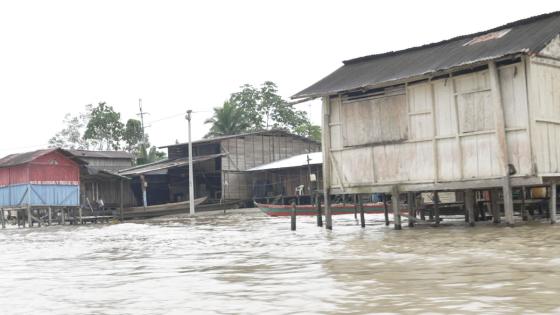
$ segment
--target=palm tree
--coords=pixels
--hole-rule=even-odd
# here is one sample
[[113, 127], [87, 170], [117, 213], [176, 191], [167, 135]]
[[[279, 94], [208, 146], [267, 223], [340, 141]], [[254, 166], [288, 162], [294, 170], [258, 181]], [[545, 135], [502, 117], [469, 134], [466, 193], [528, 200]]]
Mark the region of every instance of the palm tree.
[[232, 135], [242, 133], [248, 131], [251, 126], [243, 111], [228, 101], [223, 103], [223, 107], [218, 107], [214, 108], [213, 116], [205, 121], [205, 124], [212, 124], [209, 133], [204, 137], [206, 138], [227, 135]]

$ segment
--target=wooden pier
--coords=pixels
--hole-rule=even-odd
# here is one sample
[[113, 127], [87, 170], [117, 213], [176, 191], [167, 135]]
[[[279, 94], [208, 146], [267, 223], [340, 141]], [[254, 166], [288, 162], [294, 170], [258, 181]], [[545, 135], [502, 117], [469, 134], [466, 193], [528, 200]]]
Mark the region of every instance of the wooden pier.
[[2, 229], [5, 229], [10, 222], [20, 228], [26, 228], [59, 225], [76, 225], [102, 223], [108, 223], [119, 218], [106, 211], [96, 211], [84, 210], [78, 207], [49, 207], [47, 208], [23, 207], [17, 208], [0, 208], [0, 221]]

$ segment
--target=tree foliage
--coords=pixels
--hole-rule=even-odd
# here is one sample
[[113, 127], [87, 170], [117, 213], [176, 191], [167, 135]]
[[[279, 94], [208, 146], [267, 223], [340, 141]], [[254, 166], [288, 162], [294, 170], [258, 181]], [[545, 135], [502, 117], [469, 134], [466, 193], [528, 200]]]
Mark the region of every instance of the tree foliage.
[[136, 151], [139, 145], [142, 144], [144, 136], [142, 128], [142, 125], [140, 121], [136, 119], [129, 119], [126, 124], [124, 131], [122, 140], [126, 143], [126, 150], [130, 152]]
[[120, 113], [115, 112], [112, 106], [107, 105], [105, 102], [100, 102], [97, 107], [92, 109], [90, 118], [83, 138], [86, 140], [94, 140], [98, 142], [100, 150], [119, 150], [124, 130], [124, 126], [120, 119]]
[[209, 133], [205, 136], [206, 138], [218, 136], [238, 134], [247, 131], [251, 126], [250, 120], [241, 109], [235, 106], [230, 101], [225, 101], [222, 107], [214, 108], [213, 116], [205, 121], [205, 124], [212, 124]]
[[320, 127], [312, 124], [306, 116], [306, 112], [296, 109], [295, 105], [285, 100], [278, 94], [278, 90], [276, 84], [267, 80], [258, 88], [248, 84], [241, 86], [241, 90], [232, 94], [227, 102], [225, 102], [223, 107], [214, 109], [214, 114], [212, 118], [208, 119], [205, 123], [213, 124], [207, 136], [214, 136], [240, 133], [250, 131], [254, 131], [272, 129], [284, 129], [299, 135], [309, 137], [320, 142]]
[[87, 150], [96, 146], [96, 142], [92, 140], [87, 140], [83, 138], [83, 133], [85, 132], [85, 128], [89, 121], [92, 109], [92, 105], [87, 105], [84, 112], [74, 116], [69, 113], [65, 115], [63, 122], [64, 128], [53, 136], [48, 142], [50, 148], [57, 147], [66, 149]]

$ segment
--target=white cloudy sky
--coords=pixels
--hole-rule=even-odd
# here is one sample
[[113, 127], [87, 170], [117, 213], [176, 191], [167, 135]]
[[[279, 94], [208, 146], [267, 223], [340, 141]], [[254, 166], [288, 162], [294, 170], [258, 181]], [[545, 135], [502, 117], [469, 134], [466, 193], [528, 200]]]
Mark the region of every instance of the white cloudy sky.
[[[318, 80], [340, 66], [342, 60], [369, 54], [406, 48], [486, 29], [519, 19], [560, 9], [559, 1], [404, 1], [279, 1], [142, 1], [138, 0], [128, 1], [37, 1], [0, 1], [0, 155], [45, 147], [49, 138], [62, 128], [61, 121], [66, 112], [77, 113], [87, 104], [105, 101], [123, 114], [123, 120], [134, 117], [138, 111], [138, 99], [142, 97], [145, 110], [151, 114], [145, 120], [154, 122], [148, 130], [153, 144], [162, 145], [186, 140], [186, 123], [181, 114], [190, 108], [197, 112], [194, 116], [193, 136], [195, 140], [205, 134], [209, 126], [203, 124], [214, 106], [218, 106], [244, 83], [257, 85], [267, 80], [277, 83], [283, 96], [288, 97]], [[313, 120], [318, 123], [320, 110], [317, 102], [300, 105], [301, 109], [311, 109]]]

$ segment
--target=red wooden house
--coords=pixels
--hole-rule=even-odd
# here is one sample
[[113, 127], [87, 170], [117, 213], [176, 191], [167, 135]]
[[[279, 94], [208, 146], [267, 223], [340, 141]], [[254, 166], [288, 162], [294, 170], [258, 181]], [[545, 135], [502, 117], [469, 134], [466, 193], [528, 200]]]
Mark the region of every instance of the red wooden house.
[[80, 205], [80, 165], [85, 163], [66, 150], [60, 149], [48, 149], [10, 155], [0, 159], [0, 207], [10, 208], [42, 206], [65, 207]]

